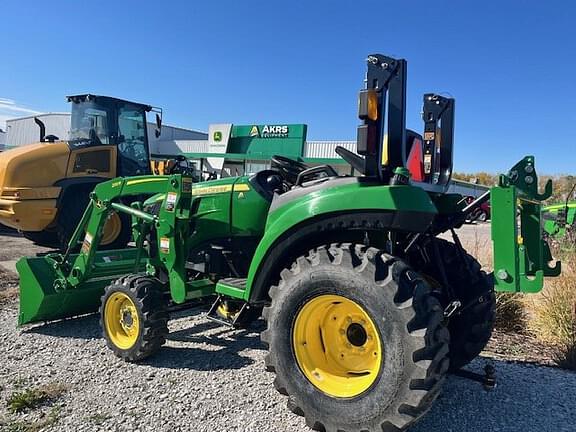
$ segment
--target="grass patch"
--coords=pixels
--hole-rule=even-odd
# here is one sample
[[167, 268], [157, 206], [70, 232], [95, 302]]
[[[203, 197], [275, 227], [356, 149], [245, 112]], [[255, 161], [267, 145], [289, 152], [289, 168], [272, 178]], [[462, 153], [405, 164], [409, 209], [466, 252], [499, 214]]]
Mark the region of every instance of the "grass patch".
[[495, 327], [500, 330], [506, 332], [525, 333], [527, 326], [527, 318], [523, 295], [514, 293], [496, 293], [496, 318]]
[[43, 385], [33, 389], [28, 389], [21, 391], [14, 392], [8, 399], [7, 404], [9, 410], [14, 413], [36, 408], [45, 404], [53, 402], [62, 396], [67, 390], [64, 385], [57, 383], [53, 383], [49, 384]]
[[39, 432], [45, 430], [45, 429], [54, 425], [60, 420], [60, 407], [53, 407], [46, 417], [40, 420], [27, 422], [25, 421], [8, 420], [0, 421], [0, 426], [2, 431], [11, 432]]
[[530, 328], [539, 339], [554, 346], [554, 360], [560, 367], [576, 370], [576, 253], [562, 255], [562, 261], [563, 268], [561, 276], [547, 280], [543, 291], [528, 303], [531, 315]]
[[488, 272], [491, 271], [493, 264], [493, 257], [492, 244], [491, 240], [485, 238], [480, 235], [478, 230], [482, 227], [477, 225], [474, 229], [474, 237], [464, 246], [467, 248], [467, 252], [475, 258], [480, 263], [484, 270]]

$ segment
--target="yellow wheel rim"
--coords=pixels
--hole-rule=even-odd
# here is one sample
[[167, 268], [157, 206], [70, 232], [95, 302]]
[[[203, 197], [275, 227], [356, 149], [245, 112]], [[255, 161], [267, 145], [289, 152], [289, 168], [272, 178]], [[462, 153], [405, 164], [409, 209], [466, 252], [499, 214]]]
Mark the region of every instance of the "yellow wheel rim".
[[103, 228], [102, 234], [101, 245], [105, 246], [106, 245], [110, 244], [117, 239], [121, 232], [122, 228], [122, 223], [119, 215], [115, 212], [111, 212], [108, 216]]
[[349, 398], [357, 396], [369, 389], [378, 377], [382, 361], [382, 347], [377, 329], [367, 312], [355, 302], [345, 297], [337, 295], [320, 295], [308, 301], [296, 315], [293, 328], [292, 341], [297, 363], [304, 374], [312, 384], [327, 395], [338, 398]]
[[104, 321], [106, 333], [113, 344], [120, 349], [129, 349], [136, 343], [140, 331], [139, 326], [140, 324], [137, 310], [135, 304], [129, 296], [121, 292], [115, 292], [106, 301], [104, 312]]

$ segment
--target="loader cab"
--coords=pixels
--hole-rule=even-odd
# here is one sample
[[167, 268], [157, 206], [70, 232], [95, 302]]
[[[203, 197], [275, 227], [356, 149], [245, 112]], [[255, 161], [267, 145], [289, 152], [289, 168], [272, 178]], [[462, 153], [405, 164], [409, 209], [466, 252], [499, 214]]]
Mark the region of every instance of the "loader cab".
[[[68, 101], [72, 103], [71, 116], [71, 125], [68, 143], [72, 152], [72, 164], [71, 175], [83, 175], [90, 174], [108, 177], [145, 175], [151, 174], [146, 115], [153, 108], [150, 106], [110, 97], [86, 94], [84, 95], [68, 96]], [[161, 120], [157, 120], [158, 132], [161, 126]]]

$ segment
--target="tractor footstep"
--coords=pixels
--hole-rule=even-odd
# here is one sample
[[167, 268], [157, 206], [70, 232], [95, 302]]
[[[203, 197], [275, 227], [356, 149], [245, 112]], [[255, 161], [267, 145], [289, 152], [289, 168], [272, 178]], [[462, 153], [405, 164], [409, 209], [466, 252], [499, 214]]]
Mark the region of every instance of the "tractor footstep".
[[239, 319], [245, 312], [248, 307], [249, 309], [248, 303], [243, 303], [239, 310], [231, 315], [229, 318], [227, 318], [217, 313], [219, 307], [224, 304], [225, 300], [223, 296], [219, 295], [216, 299], [211, 307], [205, 316], [208, 319], [212, 321], [228, 327], [235, 328], [239, 327]]

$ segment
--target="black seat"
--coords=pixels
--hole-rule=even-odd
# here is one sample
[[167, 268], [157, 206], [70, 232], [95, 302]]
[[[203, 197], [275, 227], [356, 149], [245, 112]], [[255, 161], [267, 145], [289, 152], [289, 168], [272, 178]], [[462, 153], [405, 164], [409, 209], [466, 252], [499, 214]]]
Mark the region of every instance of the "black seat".
[[267, 169], [258, 172], [249, 178], [249, 182], [255, 190], [267, 200], [271, 201], [275, 193], [283, 193], [283, 179], [281, 174], [277, 170]]

